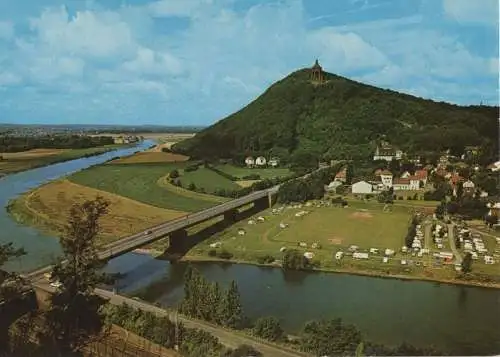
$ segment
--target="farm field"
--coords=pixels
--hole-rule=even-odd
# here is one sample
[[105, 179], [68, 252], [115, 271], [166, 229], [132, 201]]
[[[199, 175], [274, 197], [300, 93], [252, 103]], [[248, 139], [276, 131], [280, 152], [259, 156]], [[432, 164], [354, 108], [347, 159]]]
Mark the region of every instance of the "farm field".
[[89, 155], [93, 155], [102, 153], [124, 146], [122, 145], [106, 145], [108, 146], [80, 149], [36, 149], [23, 152], [13, 153], [0, 153], [3, 159], [0, 162], [0, 176], [3, 174], [10, 174], [48, 165], [80, 158]]
[[188, 163], [180, 162], [175, 163], [155, 163], [133, 164], [108, 164], [96, 166], [77, 173], [69, 177], [69, 181], [82, 185], [116, 194], [150, 205], [161, 208], [190, 212], [199, 211], [217, 204], [216, 200], [208, 200], [202, 195], [195, 195], [189, 196], [180, 194], [174, 190], [168, 189], [168, 186], [160, 184], [161, 180], [166, 176], [174, 169], [182, 169]]
[[226, 190], [236, 190], [242, 187], [227, 178], [220, 175], [214, 171], [204, 167], [200, 167], [194, 171], [183, 171], [180, 176], [180, 180], [183, 187], [187, 187], [188, 185], [193, 184], [198, 188], [202, 188], [208, 193], [213, 193], [217, 190], [223, 189]]
[[239, 167], [228, 164], [223, 165], [217, 165], [216, 167], [217, 169], [233, 176], [241, 179], [246, 176], [254, 174], [260, 175], [261, 179], [268, 179], [278, 177], [285, 177], [293, 173], [287, 168], [253, 168]]
[[66, 180], [59, 180], [44, 185], [19, 197], [9, 204], [9, 211], [16, 220], [36, 227], [42, 230], [59, 235], [63, 232], [71, 208], [74, 203], [96, 198], [99, 195], [110, 202], [109, 211], [101, 220], [102, 233], [99, 237], [99, 243], [108, 243], [118, 238], [142, 231], [155, 225], [186, 214], [180, 211], [162, 209], [144, 204], [124, 197], [76, 184]]

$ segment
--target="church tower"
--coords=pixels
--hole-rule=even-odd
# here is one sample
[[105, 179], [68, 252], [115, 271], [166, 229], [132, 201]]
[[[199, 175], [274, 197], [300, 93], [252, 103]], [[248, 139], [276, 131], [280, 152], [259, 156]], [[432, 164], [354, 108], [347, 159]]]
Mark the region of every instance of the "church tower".
[[322, 68], [318, 61], [318, 59], [317, 58], [312, 68], [311, 69], [311, 80], [317, 82], [321, 83], [325, 81], [325, 76]]

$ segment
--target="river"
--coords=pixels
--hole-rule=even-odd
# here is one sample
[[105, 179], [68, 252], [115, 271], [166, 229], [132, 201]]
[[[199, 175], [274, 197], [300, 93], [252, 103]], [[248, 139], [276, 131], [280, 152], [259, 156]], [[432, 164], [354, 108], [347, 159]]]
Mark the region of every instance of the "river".
[[[237, 281], [241, 292], [244, 311], [251, 318], [273, 315], [281, 319], [286, 330], [291, 333], [297, 333], [305, 321], [313, 319], [341, 317], [348, 323], [354, 323], [372, 341], [388, 344], [397, 344], [403, 341], [420, 346], [433, 346], [456, 355], [480, 355], [500, 353], [500, 290], [422, 282], [326, 273], [311, 273], [299, 272], [284, 274], [280, 269], [241, 265], [209, 263], [196, 263], [196, 267], [209, 279], [227, 285], [232, 279]], [[146, 255], [131, 253], [115, 259], [109, 263], [107, 271], [127, 274], [117, 285], [119, 291], [131, 294], [140, 289], [145, 299], [169, 306], [177, 304], [183, 296], [183, 276], [186, 266], [182, 263], [172, 265], [168, 262], [154, 259]], [[20, 173], [0, 179], [0, 204], [4, 207], [9, 200], [26, 191], [46, 182], [105, 161], [115, 156], [123, 156], [150, 146], [153, 142], [144, 142], [135, 148], [118, 150], [94, 157], [80, 159]], [[10, 270], [26, 271], [49, 263], [60, 251], [57, 239], [42, 234], [33, 229], [15, 224], [4, 209], [0, 213], [0, 243], [12, 241], [28, 250], [28, 255], [9, 266]]]
[[129, 155], [139, 150], [143, 151], [155, 143], [150, 140], [145, 140], [132, 147], [128, 147], [111, 151], [95, 156], [73, 160], [25, 171], [0, 178], [0, 204], [1, 208], [0, 217], [0, 243], [14, 242], [18, 246], [22, 247], [27, 251], [28, 255], [7, 264], [6, 269], [25, 272], [46, 265], [55, 259], [61, 250], [57, 239], [43, 234], [32, 228], [20, 225], [12, 220], [5, 208], [10, 200], [25, 192], [52, 180], [60, 178], [94, 165], [102, 163], [114, 157]]

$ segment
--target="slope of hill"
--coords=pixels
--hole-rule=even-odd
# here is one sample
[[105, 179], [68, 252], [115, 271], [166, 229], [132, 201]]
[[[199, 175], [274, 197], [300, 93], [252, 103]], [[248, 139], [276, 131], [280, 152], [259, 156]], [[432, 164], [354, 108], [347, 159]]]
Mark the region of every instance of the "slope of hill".
[[321, 84], [310, 82], [310, 69], [303, 69], [293, 73], [269, 87], [263, 94], [242, 109], [200, 132], [193, 138], [174, 145], [173, 150], [196, 158], [238, 158], [251, 154], [274, 154], [282, 157], [294, 152], [309, 152], [327, 159], [331, 158], [342, 159], [348, 158], [361, 159], [370, 156], [378, 140], [384, 137], [393, 144], [413, 153], [448, 149], [457, 154], [461, 154], [465, 145], [482, 145], [486, 162], [498, 152], [498, 108], [479, 106], [464, 107], [420, 98], [363, 84], [333, 74], [325, 73], [326, 82]]

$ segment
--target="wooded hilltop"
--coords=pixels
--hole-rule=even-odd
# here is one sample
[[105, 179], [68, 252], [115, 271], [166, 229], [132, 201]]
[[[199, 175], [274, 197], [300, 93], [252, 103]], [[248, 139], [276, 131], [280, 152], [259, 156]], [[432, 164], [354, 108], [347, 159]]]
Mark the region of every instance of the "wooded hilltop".
[[246, 155], [272, 155], [286, 161], [290, 156], [307, 154], [320, 160], [339, 159], [366, 160], [372, 155], [379, 141], [383, 139], [412, 155], [422, 154], [450, 149], [452, 155], [462, 155], [465, 146], [481, 146], [480, 162], [484, 164], [494, 161], [498, 150], [498, 107], [480, 106], [462, 106], [420, 98], [364, 84], [333, 74], [324, 72], [324, 82], [318, 83], [310, 80], [311, 69], [300, 69], [270, 86], [265, 92], [245, 107], [198, 133], [194, 138], [175, 144], [173, 150], [193, 157], [206, 159], [231, 158], [241, 162]]

